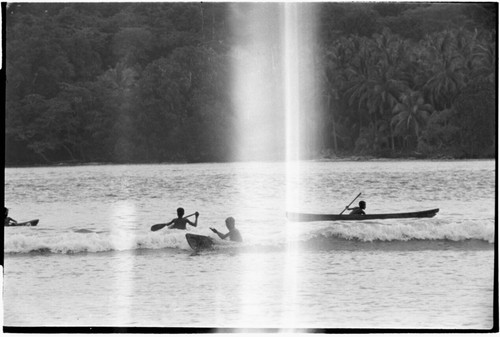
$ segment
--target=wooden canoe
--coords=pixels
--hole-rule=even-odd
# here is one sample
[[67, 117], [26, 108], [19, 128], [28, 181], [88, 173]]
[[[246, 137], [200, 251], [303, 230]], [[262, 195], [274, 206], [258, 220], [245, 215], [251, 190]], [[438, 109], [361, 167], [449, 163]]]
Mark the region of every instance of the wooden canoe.
[[287, 212], [287, 216], [288, 220], [295, 222], [329, 221], [357, 221], [368, 220], [389, 219], [412, 218], [429, 218], [433, 217], [438, 213], [439, 209], [433, 209], [429, 210], [415, 212], [399, 213], [374, 214], [358, 215], [350, 215], [346, 214], [342, 215], [336, 214], [319, 214], [301, 213], [297, 213]]
[[37, 226], [38, 222], [39, 224], [39, 219], [34, 219], [29, 221], [23, 222], [4, 224], [5, 227], [9, 227], [26, 226]]
[[209, 249], [212, 249], [214, 243], [213, 239], [207, 236], [200, 235], [188, 233], [185, 236], [189, 245], [193, 250], [197, 251]]

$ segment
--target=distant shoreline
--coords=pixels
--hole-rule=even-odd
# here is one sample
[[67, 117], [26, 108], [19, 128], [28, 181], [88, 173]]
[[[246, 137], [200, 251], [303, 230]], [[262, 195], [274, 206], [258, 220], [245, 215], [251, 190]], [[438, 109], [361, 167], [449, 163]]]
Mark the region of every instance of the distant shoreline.
[[[31, 168], [54, 167], [67, 167], [90, 166], [125, 165], [173, 165], [196, 164], [218, 164], [241, 163], [247, 162], [250, 163], [260, 162], [264, 163], [283, 162], [285, 160], [249, 160], [245, 161], [209, 161], [189, 162], [185, 161], [171, 162], [130, 162], [126, 163], [114, 162], [62, 162], [50, 164], [9, 165], [5, 165], [5, 168]], [[387, 157], [361, 156], [351, 155], [353, 156], [331, 157], [326, 157], [303, 159], [299, 161], [308, 162], [383, 162], [418, 161], [487, 161], [496, 160], [496, 158], [455, 158], [443, 156], [443, 157], [397, 157]]]

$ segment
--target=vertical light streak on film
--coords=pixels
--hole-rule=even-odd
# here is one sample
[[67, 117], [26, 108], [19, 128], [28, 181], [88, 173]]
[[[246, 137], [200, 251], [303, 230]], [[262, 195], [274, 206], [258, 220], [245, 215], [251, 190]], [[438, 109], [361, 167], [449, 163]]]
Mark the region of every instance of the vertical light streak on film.
[[[313, 83], [314, 73], [310, 56], [314, 54], [310, 40], [314, 33], [311, 29], [310, 4], [292, 3], [233, 3], [231, 9], [231, 28], [235, 37], [231, 52], [232, 62], [232, 97], [235, 114], [237, 137], [235, 159], [240, 161], [285, 159], [286, 189], [286, 210], [293, 210], [300, 207], [300, 199], [301, 174], [300, 169], [301, 149], [310, 149], [311, 141], [314, 135], [303, 122], [310, 120], [314, 117], [315, 110], [312, 103], [315, 94]], [[280, 225], [285, 226], [287, 248], [283, 258], [282, 316], [279, 324], [284, 330], [295, 327], [300, 308], [297, 303], [297, 290], [300, 283], [297, 267], [300, 261], [297, 242], [299, 241], [298, 227], [293, 223], [288, 223], [284, 216]], [[240, 309], [242, 322], [255, 326], [265, 324], [269, 318], [262, 315], [262, 307], [266, 302], [266, 294], [259, 285], [268, 283], [265, 263], [257, 263], [255, 258], [246, 260], [241, 285], [242, 308]]]
[[[273, 76], [272, 58], [273, 48], [276, 48], [268, 27], [276, 20], [270, 11], [276, 11], [276, 4], [254, 3], [233, 3], [231, 7], [231, 20], [233, 33], [236, 37], [231, 52], [232, 60], [232, 98], [236, 121], [237, 139], [235, 159], [239, 161], [257, 161], [269, 159], [273, 157], [272, 147], [279, 132], [275, 127], [276, 123], [281, 123], [282, 113], [274, 108], [273, 104], [277, 99], [272, 89], [276, 80]], [[259, 257], [252, 254], [242, 257], [242, 271], [240, 291], [241, 306], [239, 310], [240, 316], [238, 320], [238, 326], [251, 328], [270, 324], [262, 309], [265, 305], [269, 295], [262, 285], [268, 283], [268, 271], [269, 265]], [[235, 184], [242, 187], [244, 183], [237, 174]], [[233, 208], [232, 213], [238, 213]]]
[[[283, 36], [284, 44], [283, 54], [284, 74], [284, 91], [286, 126], [286, 208], [291, 211], [299, 209], [303, 203], [302, 196], [302, 189], [306, 184], [301, 167], [300, 160], [306, 158], [316, 150], [317, 139], [315, 130], [311, 129], [310, 125], [315, 125], [309, 122], [318, 116], [317, 89], [314, 58], [315, 50], [315, 38], [316, 34], [314, 13], [316, 8], [314, 4], [300, 3], [284, 3], [284, 10]], [[296, 223], [287, 222], [287, 249], [284, 270], [285, 276], [284, 299], [285, 313], [283, 326], [297, 328], [297, 319], [300, 315], [300, 306], [297, 293], [300, 283], [299, 265], [301, 256], [298, 242], [300, 242], [299, 227]]]
[[280, 78], [279, 53], [279, 23], [276, 17], [278, 9], [277, 4], [267, 3], [234, 3], [232, 7], [232, 29], [235, 36], [235, 41], [231, 48], [232, 66], [232, 99], [235, 115], [237, 144], [234, 158], [238, 161], [256, 161], [281, 159], [284, 146], [283, 137], [284, 130], [283, 121], [283, 111], [279, 108], [281, 88]]
[[[114, 254], [110, 266], [116, 271], [112, 273], [117, 277], [110, 281], [114, 284], [112, 288], [114, 292], [113, 300], [119, 310], [116, 314], [117, 320], [117, 325], [123, 324], [123, 322], [132, 322], [131, 310], [133, 303], [130, 302], [134, 295], [134, 290], [133, 279], [134, 281], [133, 257], [128, 254]], [[135, 237], [127, 230], [128, 224], [136, 223], [136, 211], [134, 205], [127, 201], [120, 201], [113, 209], [110, 221], [110, 239], [113, 250], [117, 251], [132, 250], [135, 246]]]
[[[300, 119], [299, 61], [298, 42], [298, 4], [294, 3], [286, 3], [283, 5], [284, 11], [284, 48], [283, 52], [284, 62], [284, 84], [286, 127], [286, 195], [287, 210], [290, 210], [297, 206], [299, 197], [298, 184], [300, 181], [300, 168], [299, 164], [300, 154]], [[297, 227], [292, 223], [287, 223], [287, 248], [284, 267], [284, 292], [283, 311], [284, 313], [282, 325], [284, 328], [293, 327], [297, 310], [296, 293], [298, 280], [297, 265], [298, 254], [296, 244], [298, 238]]]

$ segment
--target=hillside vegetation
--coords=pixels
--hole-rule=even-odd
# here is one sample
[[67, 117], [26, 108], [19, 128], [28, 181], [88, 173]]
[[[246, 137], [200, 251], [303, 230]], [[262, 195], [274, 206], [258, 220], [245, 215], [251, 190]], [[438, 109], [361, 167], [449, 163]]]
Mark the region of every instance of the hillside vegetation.
[[[241, 37], [232, 32], [231, 3], [186, 3], [12, 3], [7, 6], [6, 27], [6, 103], [5, 111], [6, 165], [22, 165], [101, 162], [132, 163], [228, 161], [233, 159], [236, 132], [234, 128], [235, 111], [231, 101], [231, 45]], [[318, 47], [314, 59], [320, 89], [312, 94], [321, 107], [321, 114], [312, 114], [308, 126], [320, 141], [305, 157], [361, 155], [392, 157], [405, 156], [471, 158], [495, 157], [496, 127], [497, 3], [316, 3], [309, 6], [318, 6]]]

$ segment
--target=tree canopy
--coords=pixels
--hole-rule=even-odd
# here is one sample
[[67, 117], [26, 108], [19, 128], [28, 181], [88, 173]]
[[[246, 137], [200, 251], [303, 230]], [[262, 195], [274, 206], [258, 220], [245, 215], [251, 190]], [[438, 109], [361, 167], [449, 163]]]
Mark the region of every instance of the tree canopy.
[[[9, 3], [6, 7], [6, 60], [5, 123], [6, 165], [103, 162], [132, 163], [227, 161], [233, 158], [236, 134], [231, 82], [231, 47], [235, 40], [246, 38], [231, 31], [231, 3]], [[496, 134], [497, 4], [493, 3], [316, 3], [309, 6], [319, 6], [318, 51], [315, 60], [321, 84], [316, 95], [323, 113], [311, 115], [311, 129], [318, 133], [320, 141], [306, 156], [358, 154], [380, 156], [418, 155], [426, 157], [447, 156], [458, 158], [492, 157], [496, 153]], [[269, 23], [268, 32], [278, 29], [275, 23]], [[265, 89], [276, 90], [277, 81]]]

